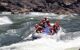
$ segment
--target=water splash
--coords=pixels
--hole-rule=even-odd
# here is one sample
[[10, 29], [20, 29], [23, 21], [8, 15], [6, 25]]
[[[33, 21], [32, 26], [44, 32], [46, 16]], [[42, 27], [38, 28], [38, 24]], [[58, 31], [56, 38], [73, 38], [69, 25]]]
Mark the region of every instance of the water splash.
[[[47, 37], [43, 37], [43, 38], [32, 41], [28, 41], [27, 43], [27, 41], [15, 44], [13, 44], [9, 46], [0, 47], [0, 50], [65, 50], [66, 48], [79, 47], [80, 45], [80, 37], [77, 38], [73, 40], [63, 41], [56, 41], [56, 39], [49, 38]], [[62, 33], [64, 32], [60, 32], [58, 33]]]
[[12, 24], [13, 22], [6, 16], [2, 16], [4, 17], [0, 17], [0, 25], [8, 24]]

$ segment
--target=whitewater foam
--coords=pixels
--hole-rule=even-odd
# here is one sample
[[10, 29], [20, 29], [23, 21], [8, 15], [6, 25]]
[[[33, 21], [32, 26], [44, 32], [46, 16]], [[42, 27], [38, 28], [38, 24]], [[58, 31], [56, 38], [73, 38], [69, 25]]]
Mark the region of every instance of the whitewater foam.
[[9, 46], [1, 47], [0, 50], [63, 50], [67, 48], [75, 47], [79, 47], [80, 45], [80, 39], [78, 38], [74, 40], [71, 40], [66, 42], [60, 41], [56, 41], [55, 39], [47, 38], [40, 38], [42, 39], [38, 39], [33, 41], [28, 42], [24, 42], [16, 44], [11, 45]]
[[73, 40], [63, 41], [57, 41], [56, 39], [60, 37], [60, 35], [64, 35], [66, 33], [62, 32], [62, 30], [60, 30], [57, 35], [56, 33], [54, 36], [56, 38], [51, 38], [47, 36], [43, 37], [40, 39], [39, 39], [32, 41], [27, 41], [14, 44], [13, 44], [9, 46], [0, 47], [0, 50], [65, 50], [66, 48], [79, 47], [80, 45], [80, 37], [77, 38]]
[[12, 24], [13, 22], [6, 16], [2, 16], [4, 17], [0, 17], [0, 25], [8, 24]]

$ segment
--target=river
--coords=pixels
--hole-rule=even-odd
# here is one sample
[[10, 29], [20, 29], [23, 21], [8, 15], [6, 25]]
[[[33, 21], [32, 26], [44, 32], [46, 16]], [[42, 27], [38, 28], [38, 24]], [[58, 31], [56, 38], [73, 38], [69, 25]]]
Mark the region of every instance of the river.
[[[42, 19], [45, 17], [47, 17], [42, 15], [43, 16], [36, 16], [30, 15], [32, 16], [26, 15], [21, 15], [15, 14], [13, 15], [0, 15], [1, 20], [2, 18], [6, 18], [4, 19], [3, 20], [3, 24], [0, 24], [0, 46], [3, 46], [12, 44], [20, 42], [25, 41], [24, 39], [30, 35], [32, 32], [33, 34], [33, 30], [32, 29], [35, 25], [37, 23]], [[76, 16], [70, 17], [72, 16], [69, 16], [62, 18], [60, 22], [60, 26], [62, 27], [63, 32], [65, 32], [65, 35], [61, 35], [59, 40], [65, 41], [66, 40], [71, 40], [75, 38], [80, 36], [80, 21], [79, 23], [80, 19], [80, 16]], [[53, 23], [58, 20], [58, 16], [47, 16], [50, 17], [49, 19], [51, 23]], [[6, 21], [10, 22], [5, 24]]]

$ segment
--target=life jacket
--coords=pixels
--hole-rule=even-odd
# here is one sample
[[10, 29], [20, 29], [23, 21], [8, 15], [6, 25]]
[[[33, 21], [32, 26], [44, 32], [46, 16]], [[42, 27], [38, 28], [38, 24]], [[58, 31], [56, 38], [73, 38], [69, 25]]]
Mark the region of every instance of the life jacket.
[[36, 32], [38, 33], [42, 32], [42, 26], [41, 26], [38, 24], [36, 24], [35, 27]]
[[40, 22], [39, 25], [43, 27], [44, 28], [45, 28], [45, 24], [42, 22]]
[[60, 29], [59, 23], [57, 22], [55, 22], [54, 25], [55, 25], [55, 29], [58, 29], [56, 30]]
[[50, 27], [51, 26], [49, 21], [46, 21], [47, 25]]
[[57, 33], [57, 28], [54, 24], [52, 28], [53, 33]]
[[46, 20], [45, 22], [45, 19], [44, 19], [39, 22], [45, 24]]
[[50, 32], [51, 34], [50, 27], [46, 27], [44, 28], [43, 29], [43, 33], [47, 35], [49, 35]]
[[41, 33], [43, 30], [44, 29], [40, 26], [39, 25], [36, 29], [37, 34], [38, 33]]

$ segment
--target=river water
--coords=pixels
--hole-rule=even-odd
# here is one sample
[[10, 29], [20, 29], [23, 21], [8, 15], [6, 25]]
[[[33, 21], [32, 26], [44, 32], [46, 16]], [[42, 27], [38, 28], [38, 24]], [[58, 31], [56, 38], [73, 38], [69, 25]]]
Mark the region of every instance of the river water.
[[[22, 41], [26, 41], [24, 39], [30, 35], [30, 34], [34, 32], [32, 28], [33, 28], [35, 24], [39, 22], [40, 20], [44, 18], [44, 16], [38, 16], [34, 17], [36, 16], [21, 15], [0, 15], [0, 18], [5, 17], [6, 17], [3, 21], [7, 21], [7, 19], [6, 18], [10, 19], [9, 20], [9, 23], [8, 24], [4, 24], [0, 25], [0, 46], [9, 45], [15, 43], [21, 42]], [[61, 18], [60, 25], [62, 28], [63, 32], [65, 32], [65, 35], [61, 35], [59, 40], [71, 40], [75, 38], [80, 36], [80, 16], [72, 16], [74, 17], [69, 16], [68, 17], [64, 17], [62, 20]], [[58, 16], [48, 16], [52, 18], [49, 18], [50, 22], [53, 23], [58, 20], [57, 17]]]

